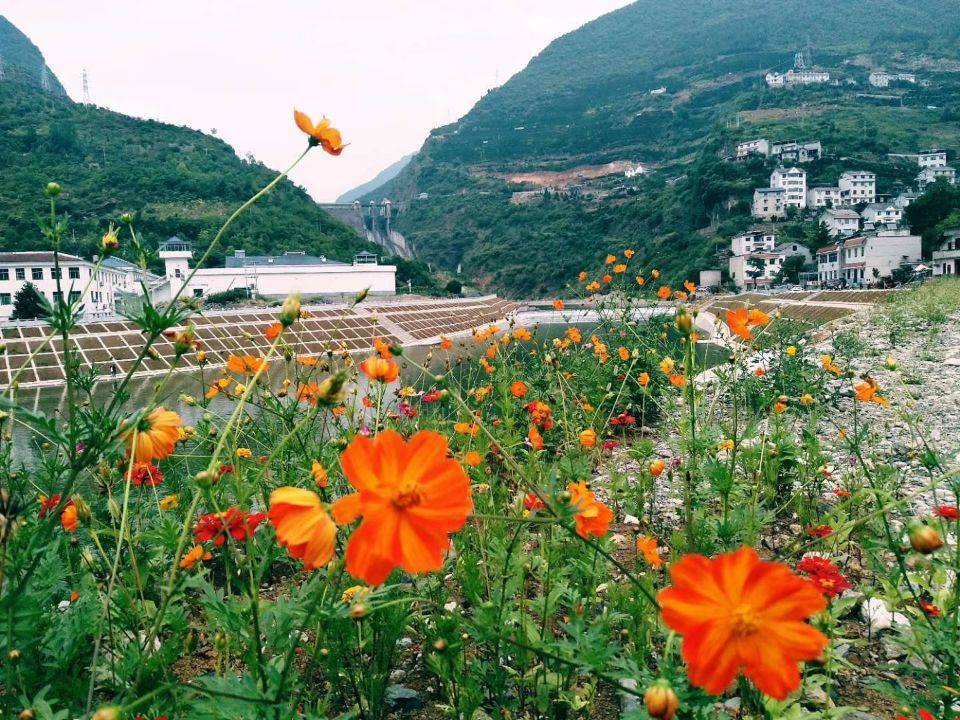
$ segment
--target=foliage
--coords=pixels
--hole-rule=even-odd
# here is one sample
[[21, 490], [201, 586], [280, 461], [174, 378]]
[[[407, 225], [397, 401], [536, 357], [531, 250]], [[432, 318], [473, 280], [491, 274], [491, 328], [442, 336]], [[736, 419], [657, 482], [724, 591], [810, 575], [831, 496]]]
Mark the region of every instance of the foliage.
[[33, 320], [45, 317], [49, 314], [42, 295], [31, 282], [26, 282], [14, 296], [13, 311], [10, 317], [13, 320]]

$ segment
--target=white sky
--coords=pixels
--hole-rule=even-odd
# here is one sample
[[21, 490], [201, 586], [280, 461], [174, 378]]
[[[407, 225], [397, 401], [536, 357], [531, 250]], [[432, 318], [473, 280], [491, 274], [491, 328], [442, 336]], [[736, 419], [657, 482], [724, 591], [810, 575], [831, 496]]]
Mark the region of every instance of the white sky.
[[92, 102], [120, 112], [209, 131], [213, 128], [242, 155], [248, 152], [272, 168], [286, 167], [303, 146], [303, 138], [291, 123], [294, 105], [312, 116], [328, 115], [351, 144], [338, 159], [313, 153], [293, 176], [318, 200], [327, 201], [370, 178], [400, 157], [419, 148], [431, 129], [461, 117], [487, 90], [506, 81], [553, 39], [604, 13], [629, 3], [624, 0], [157, 0], [0, 0], [0, 12], [32, 39], [75, 101], [82, 99], [82, 70], [87, 68]]

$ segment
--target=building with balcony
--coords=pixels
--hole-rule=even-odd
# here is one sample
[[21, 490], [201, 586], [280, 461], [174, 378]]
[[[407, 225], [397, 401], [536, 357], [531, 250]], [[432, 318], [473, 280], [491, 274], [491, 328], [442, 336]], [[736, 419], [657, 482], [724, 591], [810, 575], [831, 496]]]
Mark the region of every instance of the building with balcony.
[[916, 177], [916, 182], [918, 190], [922, 193], [926, 190], [928, 186], [942, 178], [952, 185], [956, 183], [956, 172], [954, 168], [945, 164], [944, 166], [932, 166], [924, 168]]
[[816, 209], [821, 208], [836, 207], [841, 205], [841, 193], [839, 187], [833, 186], [816, 186], [808, 189], [807, 194], [807, 207]]
[[777, 188], [782, 188], [785, 192], [783, 199], [784, 207], [795, 207], [801, 210], [807, 206], [807, 185], [806, 181], [807, 175], [805, 170], [795, 167], [777, 167], [770, 176], [770, 187]]
[[844, 204], [851, 205], [876, 202], [876, 176], [874, 172], [860, 170], [844, 171], [840, 176], [838, 183]]
[[960, 275], [960, 229], [954, 229], [946, 232], [941, 236], [941, 240], [936, 250], [933, 251], [931, 264], [935, 276], [949, 275], [954, 276]]

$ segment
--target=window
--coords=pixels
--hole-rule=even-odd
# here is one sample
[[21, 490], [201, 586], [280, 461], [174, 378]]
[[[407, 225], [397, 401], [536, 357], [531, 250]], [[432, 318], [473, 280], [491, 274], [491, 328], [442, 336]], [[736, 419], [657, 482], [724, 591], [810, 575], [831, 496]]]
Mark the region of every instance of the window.
[[5, 306], [11, 304], [11, 293], [0, 293], [0, 306]]
[[180, 269], [175, 269], [175, 273], [174, 273], [176, 278], [182, 278], [182, 274]]
[[56, 302], [60, 302], [62, 299], [62, 292], [56, 291], [55, 290], [52, 294], [53, 300], [56, 304]]
[[192, 292], [193, 292], [193, 297], [198, 298], [204, 297], [203, 296], [203, 289], [201, 288], [194, 288]]
[[25, 280], [25, 268], [15, 268], [15, 276], [16, 280]]
[[80, 267], [70, 267], [68, 270], [68, 275], [70, 279], [80, 279]]
[[78, 291], [70, 291], [69, 296], [69, 302], [72, 303], [76, 302], [80, 300], [81, 293]]
[[57, 267], [53, 267], [51, 270], [51, 279], [57, 280], [62, 278], [62, 268]]
[[31, 268], [31, 275], [33, 280], [43, 280], [43, 268]]
[[8, 281], [9, 279], [9, 269], [5, 268], [0, 268], [0, 281]]

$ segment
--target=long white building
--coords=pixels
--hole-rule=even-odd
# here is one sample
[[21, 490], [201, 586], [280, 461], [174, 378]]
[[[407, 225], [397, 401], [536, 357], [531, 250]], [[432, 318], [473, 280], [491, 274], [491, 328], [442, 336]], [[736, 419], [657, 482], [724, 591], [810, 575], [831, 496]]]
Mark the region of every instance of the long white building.
[[818, 276], [821, 283], [829, 284], [844, 281], [848, 284], [866, 285], [891, 276], [893, 271], [904, 265], [911, 265], [921, 261], [921, 237], [910, 234], [908, 230], [892, 229], [882, 229], [873, 234], [858, 235], [843, 239], [838, 243], [820, 248], [817, 252]]
[[321, 295], [354, 295], [364, 290], [374, 294], [394, 294], [396, 290], [396, 266], [380, 265], [376, 255], [364, 252], [356, 255], [352, 264], [329, 260], [325, 257], [310, 256], [302, 252], [289, 252], [273, 256], [249, 256], [242, 250], [236, 250], [233, 256], [226, 258], [225, 268], [200, 268], [190, 277], [191, 244], [175, 237], [161, 245], [159, 255], [164, 262], [171, 296], [202, 298], [215, 293], [242, 289], [253, 295], [271, 298], [282, 298], [296, 291], [306, 297]]

